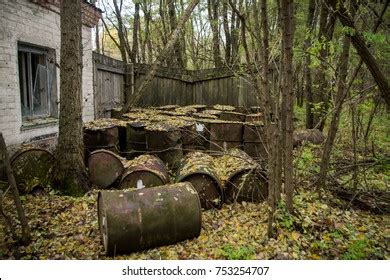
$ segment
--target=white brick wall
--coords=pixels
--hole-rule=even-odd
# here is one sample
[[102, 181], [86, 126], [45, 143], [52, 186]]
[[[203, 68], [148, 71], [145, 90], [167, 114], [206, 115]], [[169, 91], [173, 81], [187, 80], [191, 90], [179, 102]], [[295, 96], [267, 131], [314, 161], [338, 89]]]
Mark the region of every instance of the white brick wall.
[[[0, 130], [4, 135], [7, 145], [22, 143], [34, 137], [49, 134], [58, 131], [58, 125], [52, 125], [42, 128], [33, 128], [26, 130], [22, 130], [22, 121], [19, 84], [17, 54], [17, 41], [55, 49], [57, 62], [60, 62], [60, 17], [58, 13], [43, 8], [26, 0], [0, 0]], [[83, 75], [82, 79], [83, 103], [83, 121], [94, 119], [93, 85], [92, 44], [91, 29], [83, 25], [82, 32], [83, 44]], [[60, 77], [59, 74], [59, 69], [57, 69], [57, 91], [59, 96]]]

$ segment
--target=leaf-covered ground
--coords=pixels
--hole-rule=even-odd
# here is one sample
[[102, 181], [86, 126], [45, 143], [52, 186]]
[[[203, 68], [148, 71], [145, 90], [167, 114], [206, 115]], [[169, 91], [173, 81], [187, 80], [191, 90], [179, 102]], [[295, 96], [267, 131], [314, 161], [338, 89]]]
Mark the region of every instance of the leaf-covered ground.
[[[316, 193], [301, 189], [294, 198], [297, 215], [291, 216], [285, 212], [283, 205], [279, 205], [277, 212], [276, 231], [276, 239], [267, 239], [267, 207], [265, 203], [259, 204], [248, 203], [223, 206], [222, 210], [210, 210], [202, 213], [202, 233], [198, 238], [171, 245], [123, 256], [117, 256], [116, 259], [389, 259], [390, 219], [389, 215], [374, 215], [368, 212], [356, 210], [344, 210], [345, 204], [330, 196], [321, 198], [328, 203], [321, 203]], [[27, 195], [22, 199], [32, 232], [32, 241], [30, 245], [19, 247], [20, 258], [25, 259], [105, 259], [98, 229], [96, 202], [98, 192], [94, 191], [81, 198], [75, 198], [51, 194], [39, 196]], [[0, 259], [15, 258], [13, 242], [5, 228], [4, 221], [0, 219]], [[10, 195], [4, 201], [5, 210], [15, 216]]]

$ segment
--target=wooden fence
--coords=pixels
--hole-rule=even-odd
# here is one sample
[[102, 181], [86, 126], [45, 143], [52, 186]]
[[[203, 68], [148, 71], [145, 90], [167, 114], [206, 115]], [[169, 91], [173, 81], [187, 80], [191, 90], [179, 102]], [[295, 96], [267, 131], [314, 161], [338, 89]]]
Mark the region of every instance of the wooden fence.
[[[255, 91], [252, 85], [242, 77], [238, 76], [232, 70], [226, 69], [189, 70], [173, 69], [165, 67], [160, 67], [151, 83], [146, 89], [139, 103], [139, 106], [155, 106], [175, 104], [180, 105], [202, 104], [207, 105], [221, 104], [228, 105], [249, 107], [259, 105]], [[122, 105], [124, 101], [124, 86], [125, 64], [121, 61], [96, 53], [93, 54], [94, 66], [94, 83], [95, 117], [108, 117], [111, 109]], [[134, 87], [137, 88], [143, 80], [151, 65], [139, 64], [135, 64], [127, 68], [133, 71], [128, 74], [134, 77]]]

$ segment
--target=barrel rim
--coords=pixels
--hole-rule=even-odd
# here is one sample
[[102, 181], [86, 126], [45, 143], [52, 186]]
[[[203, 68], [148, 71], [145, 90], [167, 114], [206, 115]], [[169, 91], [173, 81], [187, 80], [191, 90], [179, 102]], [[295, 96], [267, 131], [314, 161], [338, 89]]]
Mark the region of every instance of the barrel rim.
[[[224, 188], [225, 192], [228, 188], [228, 187], [233, 185], [232, 180], [243, 173], [249, 171], [254, 170], [256, 171], [255, 175], [258, 171], [259, 172], [261, 177], [263, 178], [265, 183], [267, 184], [267, 178], [266, 173], [260, 165], [257, 165], [252, 168], [248, 167], [246, 167], [242, 168], [234, 172], [226, 181], [224, 185]], [[227, 197], [224, 197], [224, 201], [226, 202]]]
[[197, 235], [197, 238], [200, 234], [202, 229], [202, 210], [200, 198], [198, 193], [195, 188], [192, 184], [191, 182], [185, 181], [187, 182], [183, 182], [181, 183], [185, 183], [189, 185], [196, 193], [196, 195], [198, 203], [198, 208], [199, 212], [198, 210], [199, 216], [198, 214], [199, 220], [199, 225], [200, 223], [199, 231]]
[[44, 152], [50, 156], [52, 160], [55, 160], [55, 158], [53, 154], [49, 151], [47, 149], [39, 148], [31, 148], [23, 149], [24, 148], [20, 149], [11, 156], [10, 160], [10, 164], [12, 167], [12, 165], [17, 158], [23, 154], [32, 151], [40, 151]]
[[[108, 228], [107, 226], [105, 227], [106, 231], [105, 235], [107, 236], [106, 239], [102, 231], [102, 222], [101, 217], [103, 213], [101, 212], [103, 211], [105, 212], [104, 206], [103, 203], [102, 191], [99, 191], [98, 194], [97, 204], [98, 214], [98, 223], [99, 231], [103, 245], [104, 249], [104, 253], [105, 255], [109, 255], [108, 248]], [[106, 215], [107, 214], [103, 215], [106, 216]]]
[[162, 175], [157, 172], [148, 168], [135, 166], [137, 167], [127, 169], [124, 173], [120, 181], [119, 185], [123, 184], [122, 183], [128, 176], [137, 172], [147, 171], [155, 175], [161, 180], [163, 186], [164, 185], [169, 183], [169, 175], [165, 178], [164, 179]]
[[[216, 182], [217, 186], [217, 190], [221, 197], [221, 201], [219, 206], [222, 206], [223, 203], [225, 198], [224, 195], [224, 191], [223, 186], [221, 182], [216, 175], [212, 174], [206, 172], [201, 170], [197, 170], [197, 171], [186, 173], [188, 174], [179, 174], [176, 179], [176, 182], [186, 182], [191, 183], [187, 181], [184, 181], [187, 177], [199, 174], [206, 175]], [[194, 186], [192, 187], [196, 190]]]

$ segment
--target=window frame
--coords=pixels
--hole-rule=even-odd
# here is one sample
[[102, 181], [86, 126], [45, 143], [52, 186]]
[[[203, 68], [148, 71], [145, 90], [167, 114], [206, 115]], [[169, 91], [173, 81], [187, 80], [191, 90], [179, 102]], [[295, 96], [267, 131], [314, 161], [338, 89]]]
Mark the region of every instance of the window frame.
[[[53, 114], [51, 106], [52, 92], [52, 87], [50, 84], [50, 78], [48, 56], [49, 58], [49, 49], [43, 46], [39, 46], [23, 42], [18, 42], [17, 46], [18, 60], [18, 72], [23, 71], [23, 77], [28, 77], [22, 81], [19, 81], [19, 88], [22, 120], [25, 121], [33, 119], [42, 118], [46, 118], [52, 116]], [[46, 86], [45, 84], [46, 92], [46, 97], [45, 97], [47, 106], [44, 113], [38, 114], [34, 111], [34, 104], [33, 100], [34, 92], [34, 80], [32, 68], [32, 54], [40, 55], [44, 56], [46, 71]], [[27, 61], [23, 61], [24, 66], [20, 68], [19, 60], [19, 53], [22, 53], [27, 56]], [[23, 109], [23, 103], [26, 104], [27, 98], [29, 103], [29, 113], [30, 114], [26, 115]], [[22, 82], [25, 85], [23, 90], [21, 86]], [[55, 78], [51, 78], [52, 82], [53, 82]], [[53, 71], [53, 75], [55, 75], [55, 71]], [[18, 76], [20, 80], [20, 73]], [[26, 76], [26, 70], [28, 73]], [[22, 100], [23, 97], [24, 103]]]

